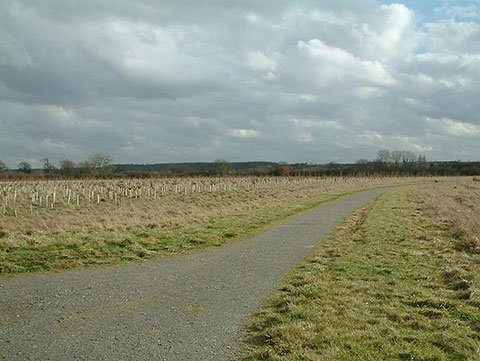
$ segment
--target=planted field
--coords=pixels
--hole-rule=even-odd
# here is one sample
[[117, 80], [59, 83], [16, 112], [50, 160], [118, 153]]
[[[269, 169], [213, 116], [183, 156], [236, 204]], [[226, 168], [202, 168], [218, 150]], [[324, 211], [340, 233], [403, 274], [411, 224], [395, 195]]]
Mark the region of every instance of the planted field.
[[445, 184], [432, 184], [393, 190], [382, 195], [370, 205], [356, 212], [319, 245], [314, 255], [302, 262], [289, 274], [280, 290], [249, 322], [246, 360], [480, 360], [480, 224], [478, 218], [480, 211], [480, 182], [462, 181]]
[[6, 273], [67, 268], [147, 258], [161, 254], [172, 254], [224, 243], [231, 240], [247, 237], [268, 224], [353, 191], [374, 187], [426, 181], [421, 178], [262, 178], [240, 177], [236, 178], [196, 178], [141, 180], [0, 182], [0, 273]]

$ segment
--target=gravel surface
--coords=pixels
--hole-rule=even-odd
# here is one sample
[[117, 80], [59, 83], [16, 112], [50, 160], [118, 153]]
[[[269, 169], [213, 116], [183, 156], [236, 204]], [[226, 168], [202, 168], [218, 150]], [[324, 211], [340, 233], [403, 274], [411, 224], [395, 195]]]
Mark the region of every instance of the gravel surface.
[[285, 273], [300, 259], [308, 254], [316, 243], [345, 215], [369, 201], [386, 189], [376, 189], [350, 195], [294, 217], [250, 239], [210, 250], [189, 255], [113, 266], [46, 274], [31, 274], [0, 278], [0, 359], [9, 360], [233, 360], [239, 349], [243, 321], [278, 285]]

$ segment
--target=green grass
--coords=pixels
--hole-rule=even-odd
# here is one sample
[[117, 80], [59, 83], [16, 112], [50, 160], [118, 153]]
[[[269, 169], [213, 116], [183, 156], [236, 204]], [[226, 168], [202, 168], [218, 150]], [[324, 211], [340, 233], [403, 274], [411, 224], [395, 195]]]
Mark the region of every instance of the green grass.
[[480, 303], [471, 286], [472, 280], [480, 271], [478, 256], [458, 251], [455, 247], [456, 241], [450, 232], [435, 225], [408, 189], [397, 189], [384, 194], [369, 206], [357, 212], [323, 241], [312, 256], [302, 262], [289, 274], [280, 290], [268, 300], [267, 304], [255, 313], [247, 323], [244, 360], [430, 360], [480, 360]]
[[140, 227], [131, 227], [121, 230], [111, 230], [105, 229], [80, 232], [49, 234], [42, 236], [56, 240], [47, 245], [34, 244], [19, 247], [0, 245], [0, 274], [5, 274], [55, 270], [84, 267], [95, 265], [115, 264], [121, 262], [148, 259], [154, 257], [181, 254], [240, 240], [247, 238], [276, 223], [288, 217], [337, 198], [358, 191], [358, 189], [345, 191], [322, 193], [310, 197], [293, 200], [278, 205], [255, 208], [247, 212], [213, 218], [203, 222], [186, 222], [169, 225], [165, 227], [152, 226]]

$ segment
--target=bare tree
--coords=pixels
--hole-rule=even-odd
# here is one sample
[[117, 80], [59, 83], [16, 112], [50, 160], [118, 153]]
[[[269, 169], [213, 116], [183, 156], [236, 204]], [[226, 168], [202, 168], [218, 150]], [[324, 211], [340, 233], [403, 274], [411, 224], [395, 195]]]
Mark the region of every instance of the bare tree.
[[94, 153], [88, 158], [88, 162], [93, 169], [94, 169], [97, 174], [103, 174], [111, 172], [113, 169], [113, 158], [105, 153], [101, 152], [97, 152], [95, 153]]
[[95, 168], [93, 164], [90, 161], [86, 160], [85, 161], [81, 161], [78, 165], [79, 172], [84, 175], [94, 175], [95, 173]]
[[427, 163], [426, 156], [424, 155], [419, 155], [417, 161], [417, 162], [419, 166], [419, 168], [424, 169], [426, 168]]
[[30, 164], [27, 162], [23, 161], [18, 164], [18, 169], [25, 173], [30, 173], [32, 168], [31, 169], [31, 164]]
[[362, 159], [358, 159], [355, 163], [355, 164], [360, 165], [367, 165], [369, 163], [368, 159], [360, 158]]
[[377, 156], [376, 160], [378, 163], [387, 164], [390, 160], [390, 150], [386, 149], [382, 149], [377, 151]]
[[363, 172], [365, 172], [369, 167], [369, 163], [370, 163], [367, 159], [361, 158], [355, 162], [357, 169]]
[[397, 168], [399, 166], [402, 160], [404, 151], [395, 150], [390, 153], [390, 159]]
[[228, 174], [231, 170], [231, 163], [228, 161], [224, 159], [216, 159], [214, 163], [215, 172], [220, 175], [224, 175]]
[[65, 174], [65, 175], [69, 175], [73, 174], [75, 167], [75, 163], [72, 161], [68, 159], [62, 159], [59, 163], [60, 168], [61, 172]]
[[417, 161], [417, 156], [414, 152], [410, 151], [402, 151], [402, 162], [404, 167], [410, 167], [414, 165]]
[[48, 158], [44, 158], [43, 160], [42, 158], [44, 172], [48, 173], [57, 168], [52, 164], [50, 162]]

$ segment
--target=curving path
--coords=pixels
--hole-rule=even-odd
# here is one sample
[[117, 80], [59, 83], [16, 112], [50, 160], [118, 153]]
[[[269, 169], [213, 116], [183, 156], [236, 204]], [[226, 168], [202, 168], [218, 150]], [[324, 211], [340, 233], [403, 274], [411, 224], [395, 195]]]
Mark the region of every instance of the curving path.
[[211, 250], [185, 256], [112, 266], [47, 274], [33, 274], [0, 278], [0, 360], [226, 360], [234, 358], [239, 346], [239, 336], [243, 320], [273, 291], [287, 271], [300, 259], [308, 254], [313, 246], [345, 215], [368, 202], [386, 189], [375, 189], [347, 196], [294, 217], [250, 239]]

